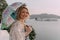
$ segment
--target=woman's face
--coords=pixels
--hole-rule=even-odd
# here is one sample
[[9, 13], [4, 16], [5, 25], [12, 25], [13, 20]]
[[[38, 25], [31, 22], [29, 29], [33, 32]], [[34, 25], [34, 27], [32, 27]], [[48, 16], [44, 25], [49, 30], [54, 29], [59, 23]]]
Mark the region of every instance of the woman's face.
[[29, 17], [29, 13], [27, 9], [23, 8], [21, 11], [20, 16], [21, 19], [25, 19], [25, 20]]

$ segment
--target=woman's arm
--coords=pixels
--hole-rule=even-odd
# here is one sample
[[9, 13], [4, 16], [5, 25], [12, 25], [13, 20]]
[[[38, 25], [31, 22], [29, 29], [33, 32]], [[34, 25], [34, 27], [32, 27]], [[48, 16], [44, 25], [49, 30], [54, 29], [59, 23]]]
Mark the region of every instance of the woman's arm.
[[25, 29], [26, 29], [25, 36], [28, 36], [32, 30], [32, 27], [27, 25], [26, 24]]

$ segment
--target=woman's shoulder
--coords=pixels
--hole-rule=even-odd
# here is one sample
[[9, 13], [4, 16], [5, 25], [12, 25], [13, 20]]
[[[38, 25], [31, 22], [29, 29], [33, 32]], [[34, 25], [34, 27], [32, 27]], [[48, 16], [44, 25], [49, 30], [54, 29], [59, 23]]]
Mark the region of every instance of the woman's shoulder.
[[16, 20], [11, 24], [14, 25], [18, 25], [20, 23], [18, 22], [20, 21]]

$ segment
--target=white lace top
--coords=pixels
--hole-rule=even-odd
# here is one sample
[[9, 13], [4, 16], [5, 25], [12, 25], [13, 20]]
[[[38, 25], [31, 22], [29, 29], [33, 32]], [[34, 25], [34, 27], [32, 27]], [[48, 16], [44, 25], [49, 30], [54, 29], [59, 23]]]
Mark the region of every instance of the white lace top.
[[16, 21], [12, 26], [10, 30], [10, 39], [8, 40], [25, 40], [25, 38], [24, 27], [22, 26], [24, 26], [20, 21]]

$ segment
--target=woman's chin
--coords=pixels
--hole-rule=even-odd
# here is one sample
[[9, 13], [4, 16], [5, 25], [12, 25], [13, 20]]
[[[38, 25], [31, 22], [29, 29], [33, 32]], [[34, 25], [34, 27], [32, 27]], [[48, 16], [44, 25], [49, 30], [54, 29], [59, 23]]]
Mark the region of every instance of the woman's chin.
[[24, 18], [24, 20], [27, 20], [29, 18]]
[[27, 17], [25, 18], [23, 19], [26, 20], [29, 18]]

